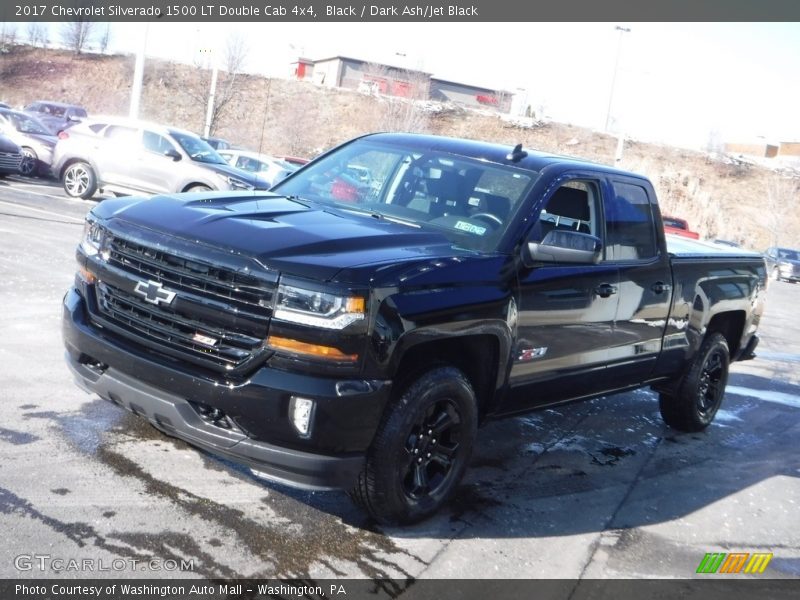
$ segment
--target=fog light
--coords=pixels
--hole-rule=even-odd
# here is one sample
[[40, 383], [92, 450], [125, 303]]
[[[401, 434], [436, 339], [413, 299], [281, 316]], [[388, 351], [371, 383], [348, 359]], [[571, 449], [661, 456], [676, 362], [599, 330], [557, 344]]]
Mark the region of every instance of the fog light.
[[290, 401], [289, 412], [292, 423], [295, 428], [302, 437], [310, 437], [311, 423], [315, 405], [313, 400], [292, 396]]

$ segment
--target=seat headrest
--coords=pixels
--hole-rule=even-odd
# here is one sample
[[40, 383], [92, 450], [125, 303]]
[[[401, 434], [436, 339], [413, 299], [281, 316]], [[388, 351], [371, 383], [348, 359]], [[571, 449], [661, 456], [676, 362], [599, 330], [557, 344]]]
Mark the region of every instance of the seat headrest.
[[590, 221], [590, 214], [588, 200], [588, 196], [586, 191], [569, 187], [561, 187], [555, 193], [548, 203], [547, 212], [569, 218], [582, 221]]

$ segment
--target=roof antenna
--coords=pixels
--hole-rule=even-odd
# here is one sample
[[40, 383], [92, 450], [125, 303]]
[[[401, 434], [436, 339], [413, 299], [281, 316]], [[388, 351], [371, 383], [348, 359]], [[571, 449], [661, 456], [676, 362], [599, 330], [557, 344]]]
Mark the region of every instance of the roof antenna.
[[523, 145], [520, 143], [514, 147], [511, 153], [506, 156], [506, 159], [514, 162], [518, 162], [529, 155], [523, 148]]

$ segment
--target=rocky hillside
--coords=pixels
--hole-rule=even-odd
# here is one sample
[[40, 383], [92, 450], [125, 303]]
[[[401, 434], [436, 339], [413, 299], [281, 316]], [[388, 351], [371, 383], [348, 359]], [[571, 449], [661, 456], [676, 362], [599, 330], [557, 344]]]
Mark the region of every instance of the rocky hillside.
[[[412, 104], [347, 91], [316, 87], [312, 84], [247, 75], [220, 73], [216, 97], [230, 99], [217, 120], [214, 135], [269, 153], [309, 156], [356, 135], [376, 130], [410, 130], [494, 141], [585, 158], [613, 165], [617, 141], [614, 137], [566, 124], [550, 123], [524, 128], [507, 122], [492, 114], [427, 103]], [[619, 166], [646, 174], [656, 186], [664, 212], [687, 219], [704, 237], [730, 239], [759, 250], [773, 243], [800, 247], [800, 214], [795, 208], [800, 195], [798, 174], [775, 171], [728, 157], [628, 140]], [[134, 64], [131, 56], [75, 55], [67, 52], [16, 46], [0, 56], [0, 99], [16, 107], [38, 98], [82, 103], [91, 114], [127, 114]], [[207, 70], [148, 58], [146, 65], [141, 117], [202, 132], [211, 73]]]

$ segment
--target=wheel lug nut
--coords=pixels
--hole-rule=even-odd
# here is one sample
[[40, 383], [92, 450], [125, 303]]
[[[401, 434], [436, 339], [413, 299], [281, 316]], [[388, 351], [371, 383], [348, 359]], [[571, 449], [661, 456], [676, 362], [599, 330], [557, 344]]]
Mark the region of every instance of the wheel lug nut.
[[438, 443], [436, 442], [438, 441], [434, 438], [431, 443], [434, 444]]
[[431, 453], [427, 453], [427, 457], [429, 458], [431, 457]]
[[417, 454], [419, 452], [418, 448], [414, 448], [413, 452], [415, 453], [413, 454]]
[[432, 430], [428, 430], [428, 435], [431, 435], [432, 434]]
[[422, 459], [421, 456], [418, 460], [418, 463], [422, 464], [420, 463], [422, 463]]

